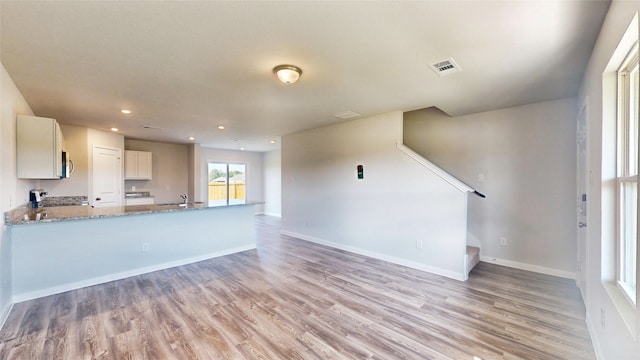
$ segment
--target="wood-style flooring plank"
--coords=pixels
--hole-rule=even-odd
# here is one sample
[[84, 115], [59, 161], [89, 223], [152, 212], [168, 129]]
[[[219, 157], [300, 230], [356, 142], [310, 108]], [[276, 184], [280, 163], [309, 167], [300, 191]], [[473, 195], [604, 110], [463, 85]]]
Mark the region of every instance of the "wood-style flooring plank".
[[0, 332], [0, 359], [124, 359], [128, 360], [189, 359], [336, 359], [444, 359], [596, 359], [585, 322], [584, 305], [574, 281], [483, 263], [478, 264], [465, 283], [359, 255], [303, 241], [279, 234], [279, 218], [256, 216], [257, 249], [151, 273], [16, 304]]

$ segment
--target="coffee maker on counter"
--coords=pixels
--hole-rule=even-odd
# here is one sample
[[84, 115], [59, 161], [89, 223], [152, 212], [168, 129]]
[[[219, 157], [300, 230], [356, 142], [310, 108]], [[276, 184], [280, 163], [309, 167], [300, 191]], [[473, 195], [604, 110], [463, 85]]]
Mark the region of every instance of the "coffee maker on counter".
[[29, 193], [29, 200], [31, 203], [31, 207], [34, 208], [38, 208], [40, 204], [42, 197], [46, 195], [47, 193], [42, 189], [31, 189]]

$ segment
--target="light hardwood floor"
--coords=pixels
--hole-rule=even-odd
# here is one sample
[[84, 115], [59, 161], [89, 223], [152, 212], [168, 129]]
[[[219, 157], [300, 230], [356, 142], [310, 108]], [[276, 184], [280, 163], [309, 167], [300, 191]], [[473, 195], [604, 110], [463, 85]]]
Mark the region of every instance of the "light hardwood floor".
[[0, 359], [356, 359], [516, 359], [595, 359], [592, 344], [585, 324], [584, 307], [574, 281], [482, 263], [471, 272], [470, 279], [464, 283], [280, 235], [278, 218], [257, 216], [258, 249], [16, 304], [0, 334]]

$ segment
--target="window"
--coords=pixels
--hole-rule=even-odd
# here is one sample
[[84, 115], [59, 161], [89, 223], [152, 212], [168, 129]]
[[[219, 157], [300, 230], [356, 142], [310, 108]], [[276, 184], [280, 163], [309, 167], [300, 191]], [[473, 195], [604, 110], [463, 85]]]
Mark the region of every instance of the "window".
[[208, 195], [209, 205], [214, 206], [220, 206], [246, 203], [246, 164], [216, 163], [208, 163]]
[[616, 273], [617, 283], [632, 303], [636, 304], [636, 277], [638, 236], [637, 230], [638, 186], [638, 111], [639, 79], [638, 52], [636, 44], [627, 56], [617, 72], [618, 92], [617, 147], [617, 213]]

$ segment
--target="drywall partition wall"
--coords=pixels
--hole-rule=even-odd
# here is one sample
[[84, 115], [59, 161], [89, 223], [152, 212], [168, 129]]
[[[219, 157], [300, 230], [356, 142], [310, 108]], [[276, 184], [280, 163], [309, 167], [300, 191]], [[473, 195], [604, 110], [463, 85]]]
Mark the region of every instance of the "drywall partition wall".
[[587, 168], [591, 175], [587, 187], [588, 196], [587, 209], [587, 277], [585, 294], [587, 320], [597, 354], [599, 359], [637, 359], [640, 352], [640, 306], [624, 317], [635, 318], [636, 329], [630, 329], [606, 289], [602, 279], [607, 277], [606, 270], [601, 263], [611, 261], [609, 252], [602, 250], [608, 247], [605, 230], [610, 224], [605, 224], [615, 217], [611, 208], [612, 199], [602, 190], [607, 188], [606, 178], [611, 176], [610, 161], [613, 154], [603, 142], [603, 138], [608, 138], [608, 134], [602, 130], [611, 131], [609, 124], [603, 123], [604, 115], [610, 116], [611, 111], [615, 111], [615, 100], [613, 107], [603, 105], [603, 97], [611, 91], [603, 82], [603, 74], [618, 45], [635, 15], [640, 9], [640, 1], [612, 1], [586, 70], [579, 96], [579, 103], [587, 105]]
[[[469, 201], [469, 243], [481, 245], [481, 260], [575, 279], [576, 263], [576, 196], [575, 192], [576, 124], [577, 105], [575, 98], [570, 98], [451, 118], [435, 108], [404, 113], [404, 143], [411, 148], [486, 195], [486, 200], [471, 195]], [[500, 238], [506, 238], [507, 246], [500, 246]]]
[[[282, 141], [282, 233], [288, 235], [405, 265], [462, 280], [464, 279], [464, 258], [466, 243], [466, 194], [456, 189], [396, 148], [396, 144], [402, 141], [402, 112], [394, 112], [373, 117], [351, 121], [285, 136]], [[357, 177], [357, 165], [363, 165], [363, 180]]]
[[[256, 248], [255, 223], [253, 205], [237, 205], [226, 207], [179, 211], [173, 211], [77, 220], [46, 222], [10, 226], [8, 230], [12, 235], [13, 277], [12, 285], [14, 300], [19, 302], [150, 272], [182, 265]], [[141, 252], [142, 247], [146, 247], [149, 251]]]
[[281, 217], [281, 150], [280, 149], [268, 152], [265, 152], [263, 156], [264, 176], [264, 213], [267, 215]]
[[200, 192], [200, 187], [199, 185], [201, 176], [200, 157], [200, 144], [188, 144], [188, 195], [190, 199], [193, 199], [193, 201], [204, 201], [206, 200]]
[[155, 203], [172, 203], [181, 201], [180, 195], [188, 192], [189, 166], [188, 145], [157, 142], [129, 139], [125, 139], [125, 150], [147, 151], [152, 152], [152, 180], [125, 180], [125, 191], [132, 191], [132, 186], [136, 186], [136, 191], [149, 191], [155, 198]]
[[[231, 163], [246, 164], [246, 188], [246, 194], [247, 200], [260, 202], [264, 201], [263, 190], [263, 154], [260, 152], [230, 150], [211, 148], [202, 146], [200, 150], [200, 189], [201, 195], [205, 201], [208, 197], [208, 162], [214, 162]], [[255, 205], [256, 213], [264, 213], [263, 205]]]
[[[16, 115], [35, 115], [2, 64], [0, 71], [0, 190], [0, 212], [4, 213], [10, 209], [26, 202], [25, 198], [31, 182], [16, 179], [15, 149], [16, 139], [15, 135]], [[12, 298], [10, 237], [4, 225], [4, 217], [2, 217], [2, 228], [0, 232], [0, 327], [4, 324], [12, 305]]]

